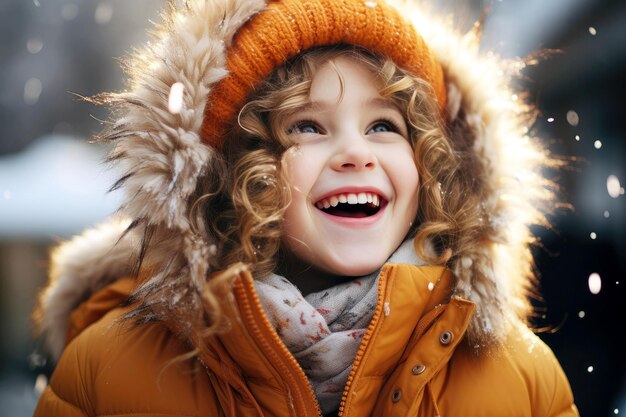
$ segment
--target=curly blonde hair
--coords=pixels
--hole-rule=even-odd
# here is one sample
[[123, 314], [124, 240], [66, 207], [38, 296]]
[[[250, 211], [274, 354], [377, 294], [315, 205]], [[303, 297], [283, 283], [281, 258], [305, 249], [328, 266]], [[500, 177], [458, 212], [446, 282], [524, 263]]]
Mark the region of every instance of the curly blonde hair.
[[281, 166], [281, 156], [292, 144], [282, 122], [308, 101], [312, 79], [319, 67], [341, 56], [347, 56], [359, 62], [377, 78], [381, 96], [390, 98], [402, 112], [409, 128], [409, 140], [414, 151], [416, 165], [421, 179], [418, 197], [420, 202], [417, 215], [409, 234], [414, 237], [417, 254], [432, 264], [445, 264], [450, 261], [459, 242], [459, 238], [480, 225], [468, 220], [480, 218], [474, 211], [480, 210], [480, 204], [463, 192], [470, 184], [459, 172], [462, 155], [451, 144], [430, 85], [398, 68], [392, 61], [361, 48], [349, 46], [318, 47], [305, 52], [275, 70], [256, 91], [254, 95], [240, 111], [237, 125], [233, 127], [224, 142], [222, 172], [218, 177], [224, 179], [224, 184], [205, 191], [195, 204], [199, 212], [195, 219], [203, 219], [205, 230], [219, 242], [213, 267], [220, 271], [238, 262], [247, 263], [254, 274], [261, 276], [275, 270], [281, 246], [281, 227], [284, 212], [290, 202], [290, 188]]

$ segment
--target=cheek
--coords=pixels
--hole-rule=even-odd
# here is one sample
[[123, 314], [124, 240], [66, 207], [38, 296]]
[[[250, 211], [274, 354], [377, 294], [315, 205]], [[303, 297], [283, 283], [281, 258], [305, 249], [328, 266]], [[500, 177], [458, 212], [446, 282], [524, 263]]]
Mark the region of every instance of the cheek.
[[281, 241], [289, 251], [299, 257], [301, 253], [306, 253], [305, 247], [309, 247], [306, 238], [311, 232], [310, 213], [311, 207], [308, 197], [315, 180], [314, 166], [313, 159], [308, 157], [302, 150], [294, 146], [285, 152], [281, 160], [282, 169], [284, 173], [291, 192], [291, 199], [283, 215], [282, 236]]
[[414, 215], [417, 210], [419, 182], [419, 174], [415, 163], [413, 151], [410, 146], [407, 144], [388, 156], [387, 171], [391, 179], [395, 191], [398, 198], [406, 203]]
[[308, 146], [303, 147], [297, 146], [293, 146], [284, 153], [281, 160], [282, 168], [286, 175], [287, 180], [292, 191], [292, 199], [294, 200], [307, 198], [324, 168], [327, 156], [318, 149]]
[[406, 178], [407, 192], [411, 194], [411, 199], [417, 206], [417, 198], [419, 193], [420, 180], [418, 170], [412, 158], [411, 161], [411, 165], [407, 166], [403, 174], [404, 178]]
[[303, 191], [306, 187], [307, 180], [312, 176], [306, 173], [311, 170], [307, 165], [307, 158], [303, 155], [302, 151], [299, 147], [295, 146], [290, 148], [283, 154], [281, 162], [288, 182], [293, 192]]
[[419, 201], [418, 202], [419, 190], [419, 177], [417, 169], [413, 164], [413, 169], [406, 169], [403, 173], [403, 177], [404, 179], [403, 183], [405, 188], [404, 191], [408, 199], [407, 206], [407, 216], [411, 221], [415, 218], [417, 214]]

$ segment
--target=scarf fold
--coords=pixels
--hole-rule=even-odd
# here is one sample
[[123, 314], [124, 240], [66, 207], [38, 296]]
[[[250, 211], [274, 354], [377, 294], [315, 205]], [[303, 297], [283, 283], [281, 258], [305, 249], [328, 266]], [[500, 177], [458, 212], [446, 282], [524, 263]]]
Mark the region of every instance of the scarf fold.
[[[316, 395], [323, 414], [338, 410], [344, 388], [362, 339], [372, 318], [377, 302], [379, 269], [373, 273], [305, 296], [286, 278], [276, 274], [271, 274], [255, 281], [255, 288], [267, 316], [280, 338], [302, 367]], [[421, 265], [425, 264], [415, 254], [411, 238], [402, 244], [389, 259], [388, 262]]]

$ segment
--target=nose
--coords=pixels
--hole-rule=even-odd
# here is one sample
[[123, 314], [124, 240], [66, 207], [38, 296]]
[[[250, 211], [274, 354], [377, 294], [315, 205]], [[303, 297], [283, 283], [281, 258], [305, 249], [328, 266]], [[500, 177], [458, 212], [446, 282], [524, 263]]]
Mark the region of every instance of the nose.
[[337, 148], [330, 162], [333, 169], [337, 171], [347, 171], [370, 170], [375, 168], [377, 164], [377, 159], [371, 147], [371, 144], [364, 138], [355, 133], [337, 139]]

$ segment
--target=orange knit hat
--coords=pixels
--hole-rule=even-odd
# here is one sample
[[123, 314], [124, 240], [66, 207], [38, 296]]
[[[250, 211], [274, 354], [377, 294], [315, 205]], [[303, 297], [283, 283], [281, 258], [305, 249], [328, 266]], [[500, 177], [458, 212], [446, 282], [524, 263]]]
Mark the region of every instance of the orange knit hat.
[[313, 47], [340, 44], [357, 45], [388, 57], [401, 68], [427, 81], [433, 88], [440, 109], [443, 114], [446, 103], [446, 90], [441, 66], [414, 27], [400, 15], [398, 11], [383, 1], [347, 0], [269, 0], [267, 7], [252, 18], [238, 31], [228, 52], [226, 65], [229, 75], [215, 85], [209, 96], [201, 130], [202, 140], [216, 147], [221, 147], [225, 131], [236, 119], [238, 113], [255, 87], [277, 67], [299, 53]]

